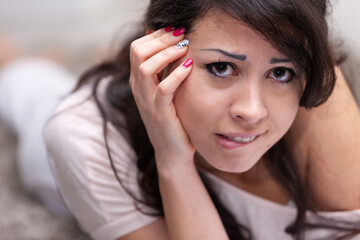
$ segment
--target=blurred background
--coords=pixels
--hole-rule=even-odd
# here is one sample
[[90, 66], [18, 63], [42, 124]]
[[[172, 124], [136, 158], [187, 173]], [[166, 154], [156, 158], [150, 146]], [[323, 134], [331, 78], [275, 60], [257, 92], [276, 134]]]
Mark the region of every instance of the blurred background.
[[[21, 58], [31, 56], [39, 56], [51, 59], [66, 67], [77, 76], [90, 66], [100, 61], [121, 45], [123, 41], [133, 32], [137, 31], [147, 5], [147, 0], [13, 0], [0, 0], [0, 73], [2, 64], [8, 62], [12, 57]], [[90, 239], [81, 232], [73, 221], [64, 219], [56, 216], [41, 204], [37, 198], [24, 190], [19, 178], [19, 169], [17, 163], [17, 154], [18, 142], [14, 134], [0, 122], [0, 240], [45, 240]]]
[[99, 61], [99, 56], [109, 49], [109, 47], [115, 47], [122, 43], [122, 40], [132, 32], [136, 31], [136, 24], [141, 23], [142, 16], [146, 8], [147, 0], [63, 0], [59, 1], [53, 0], [0, 0], [0, 38], [8, 38], [21, 54], [52, 54], [62, 60], [71, 69], [80, 73], [83, 69], [94, 61]]
[[328, 19], [330, 26], [332, 37], [334, 42], [336, 46], [338, 46], [340, 51], [345, 54], [347, 58], [345, 62], [341, 66], [341, 67], [349, 83], [352, 91], [359, 105], [360, 101], [360, 46], [359, 42], [360, 36], [360, 14], [359, 16], [360, 8], [360, 0], [329, 0], [332, 4], [332, 8]]
[[[141, 22], [148, 0], [142, 0], [4, 0], [0, 0], [0, 72], [2, 62], [7, 61], [9, 57], [38, 56], [43, 56], [51, 59], [63, 65], [77, 76], [92, 64], [99, 62], [121, 44], [126, 37], [137, 30], [137, 25]], [[88, 237], [80, 232], [74, 222], [57, 217], [41, 205], [39, 201], [24, 190], [19, 182], [16, 163], [17, 139], [0, 121], [0, 240], [31, 239], [37, 240], [88, 239]], [[360, 46], [358, 42], [360, 38], [360, 14], [360, 0], [331, 0], [333, 4], [329, 21], [333, 40], [343, 53], [347, 54], [348, 59], [342, 66], [350, 82], [353, 91], [359, 103], [360, 95]]]

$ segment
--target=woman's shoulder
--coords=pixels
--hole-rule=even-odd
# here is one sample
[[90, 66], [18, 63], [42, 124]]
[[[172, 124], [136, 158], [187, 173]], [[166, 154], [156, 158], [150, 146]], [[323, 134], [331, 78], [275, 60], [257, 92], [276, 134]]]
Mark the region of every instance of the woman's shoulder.
[[[58, 149], [62, 147], [69, 147], [66, 145], [77, 145], [77, 141], [82, 143], [76, 150], [79, 150], [85, 147], [84, 142], [89, 141], [90, 137], [94, 140], [99, 140], [103, 135], [99, 134], [101, 127], [101, 118], [96, 108], [96, 106], [91, 96], [90, 85], [88, 85], [70, 94], [59, 103], [54, 113], [47, 122], [44, 128], [44, 134], [45, 142], [48, 148], [54, 146], [54, 148]], [[78, 153], [79, 151], [73, 151]]]
[[318, 210], [348, 210], [360, 208], [360, 180], [359, 176], [360, 168], [360, 139], [357, 137], [360, 133], [360, 113], [359, 108], [341, 71], [337, 68], [337, 82], [334, 91], [326, 103], [316, 108], [310, 110], [300, 109], [297, 117], [292, 127], [286, 137], [290, 151], [299, 165], [304, 180], [308, 185], [311, 192], [314, 208]]
[[[44, 131], [46, 145], [52, 167], [60, 189], [73, 215], [84, 229], [95, 239], [114, 239], [140, 228], [156, 220], [157, 218], [145, 215], [136, 208], [134, 197], [140, 198], [141, 194], [137, 182], [137, 170], [135, 164], [135, 154], [131, 147], [128, 143], [125, 136], [118, 131], [113, 124], [107, 122], [107, 136], [105, 141], [103, 120], [91, 92], [91, 87], [87, 86], [70, 95], [62, 101], [54, 115], [48, 122]], [[141, 208], [146, 210], [146, 207], [139, 204]], [[133, 196], [129, 195], [130, 191]]]
[[[97, 158], [88, 157], [90, 153], [97, 154], [100, 156], [108, 156], [107, 147], [116, 160], [122, 159], [119, 163], [126, 162], [126, 165], [134, 159], [134, 154], [124, 134], [120, 133], [116, 127], [110, 122], [106, 122], [106, 140], [104, 134], [104, 120], [99, 110], [99, 108], [92, 94], [92, 85], [89, 84], [72, 93], [63, 100], [59, 105], [53, 116], [49, 120], [46, 125], [44, 131], [45, 141], [48, 148], [54, 148], [63, 155], [66, 154], [77, 155], [78, 159], [84, 159], [93, 161]], [[104, 79], [99, 86], [98, 93], [99, 98], [102, 99], [109, 79]], [[65, 151], [72, 148], [72, 151]], [[58, 151], [62, 148], [64, 151]]]

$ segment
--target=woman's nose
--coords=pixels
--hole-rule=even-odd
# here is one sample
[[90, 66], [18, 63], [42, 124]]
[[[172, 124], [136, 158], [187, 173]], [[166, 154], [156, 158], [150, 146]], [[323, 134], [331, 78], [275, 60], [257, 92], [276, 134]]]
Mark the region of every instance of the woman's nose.
[[233, 119], [249, 124], [255, 124], [259, 122], [268, 116], [268, 110], [265, 102], [264, 101], [264, 94], [262, 91], [261, 86], [258, 86], [258, 84], [248, 84], [245, 86], [238, 87], [238, 88], [232, 99], [233, 99], [230, 109], [230, 113]]

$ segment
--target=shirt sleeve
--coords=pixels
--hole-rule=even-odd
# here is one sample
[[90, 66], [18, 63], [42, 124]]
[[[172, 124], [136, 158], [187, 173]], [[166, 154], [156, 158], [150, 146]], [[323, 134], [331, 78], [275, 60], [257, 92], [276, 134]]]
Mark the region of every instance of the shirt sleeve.
[[[123, 185], [115, 177], [105, 145], [102, 124], [102, 120], [94, 103], [91, 98], [56, 115], [46, 124], [44, 135], [47, 148], [51, 163], [57, 183], [69, 209], [80, 225], [93, 239], [110, 240], [116, 239], [153, 222], [158, 218], [141, 213], [136, 206], [134, 198], [127, 193], [129, 189], [135, 196], [140, 197], [140, 190], [136, 181], [137, 169], [134, 162], [135, 154], [125, 139], [115, 128], [112, 124], [108, 124], [108, 142], [111, 155], [116, 171], [121, 180]], [[148, 209], [140, 204], [141, 209]]]

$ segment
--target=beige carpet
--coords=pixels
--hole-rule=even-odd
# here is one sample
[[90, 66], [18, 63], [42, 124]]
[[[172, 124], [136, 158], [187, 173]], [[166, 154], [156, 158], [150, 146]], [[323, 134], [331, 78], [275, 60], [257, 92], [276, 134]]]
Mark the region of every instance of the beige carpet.
[[81, 240], [90, 239], [79, 230], [74, 222], [56, 217], [44, 207], [41, 204], [37, 199], [24, 192], [19, 182], [16, 167], [16, 138], [0, 122], [0, 240], [68, 240], [72, 239]]

